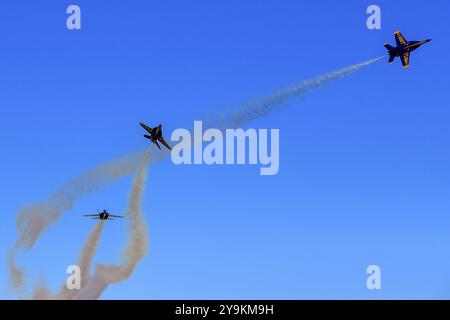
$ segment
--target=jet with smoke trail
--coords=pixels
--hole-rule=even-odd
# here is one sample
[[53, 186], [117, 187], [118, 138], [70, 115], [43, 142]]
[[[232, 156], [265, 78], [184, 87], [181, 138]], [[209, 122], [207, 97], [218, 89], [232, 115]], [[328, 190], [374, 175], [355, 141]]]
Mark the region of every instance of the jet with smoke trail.
[[11, 276], [11, 283], [13, 287], [19, 288], [23, 285], [24, 271], [17, 266], [15, 260], [19, 249], [29, 250], [32, 248], [39, 236], [59, 218], [63, 212], [68, 210], [80, 199], [85, 196], [97, 191], [102, 187], [121, 178], [129, 175], [137, 169], [143, 158], [145, 158], [148, 151], [143, 150], [113, 160], [93, 168], [69, 182], [52, 195], [49, 199], [43, 201], [21, 209], [17, 217], [17, 227], [19, 236], [9, 253], [8, 259], [8, 263]]
[[[143, 150], [103, 164], [92, 169], [71, 181], [46, 200], [21, 209], [17, 218], [18, 239], [10, 252], [8, 259], [12, 286], [19, 288], [23, 285], [24, 272], [16, 264], [16, 256], [19, 249], [30, 250], [40, 235], [60, 217], [63, 212], [68, 210], [81, 198], [98, 190], [106, 185], [130, 174], [138, 169], [146, 157], [147, 151]], [[236, 128], [248, 122], [265, 116], [272, 112], [281, 108], [292, 99], [313, 89], [325, 85], [331, 81], [352, 73], [381, 59], [380, 57], [304, 81], [296, 85], [287, 87], [264, 99], [243, 106], [235, 111], [228, 114], [221, 113], [220, 117], [210, 123], [210, 127], [227, 128]], [[152, 154], [151, 161], [156, 162], [170, 153], [162, 152], [157, 154]]]
[[122, 262], [119, 266], [99, 264], [96, 267], [94, 275], [89, 281], [88, 287], [76, 297], [82, 300], [91, 299], [95, 299], [99, 298], [102, 292], [106, 289], [108, 285], [113, 284], [126, 279], [130, 276], [141, 259], [146, 255], [148, 248], [148, 236], [147, 227], [142, 212], [142, 199], [147, 178], [147, 166], [149, 158], [144, 158], [136, 174], [132, 187], [129, 204], [127, 212], [127, 218], [129, 225], [129, 233], [127, 242], [122, 255]]
[[109, 284], [116, 283], [129, 277], [134, 270], [139, 261], [146, 255], [148, 248], [148, 240], [146, 224], [141, 211], [141, 207], [143, 194], [147, 177], [147, 167], [149, 159], [149, 153], [147, 153], [138, 169], [133, 184], [127, 214], [129, 221], [129, 233], [127, 243], [123, 253], [123, 261], [121, 265], [117, 266], [98, 264], [96, 267], [94, 276], [90, 278], [89, 274], [91, 267], [104, 225], [104, 220], [99, 221], [89, 235], [83, 247], [77, 264], [81, 271], [81, 291], [67, 288], [65, 284], [61, 287], [60, 291], [56, 296], [52, 296], [49, 290], [44, 283], [40, 283], [34, 293], [32, 298], [39, 300], [49, 299], [68, 300], [77, 299], [82, 300], [98, 298]]

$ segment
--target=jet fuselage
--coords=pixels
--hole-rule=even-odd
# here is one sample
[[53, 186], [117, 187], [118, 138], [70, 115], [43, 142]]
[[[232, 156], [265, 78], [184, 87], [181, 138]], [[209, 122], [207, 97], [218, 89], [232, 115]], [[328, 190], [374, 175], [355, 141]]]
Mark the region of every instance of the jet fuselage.
[[410, 41], [409, 40], [408, 45], [399, 46], [395, 47], [391, 50], [389, 50], [389, 52], [390, 54], [395, 56], [398, 57], [404, 54], [405, 53], [413, 51], [419, 47], [423, 44], [428, 42], [432, 40], [430, 39], [426, 39], [428, 40], [418, 41]]
[[107, 220], [109, 215], [106, 211], [105, 209], [103, 212], [99, 213], [99, 216], [100, 220]]

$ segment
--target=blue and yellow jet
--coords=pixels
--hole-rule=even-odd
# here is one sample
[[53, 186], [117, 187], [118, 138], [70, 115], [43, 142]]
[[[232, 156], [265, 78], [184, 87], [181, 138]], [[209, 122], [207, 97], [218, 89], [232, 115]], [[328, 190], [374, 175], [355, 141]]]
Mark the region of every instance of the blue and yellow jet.
[[384, 47], [388, 50], [389, 54], [389, 59], [388, 63], [392, 63], [397, 56], [400, 57], [403, 67], [406, 68], [409, 66], [409, 62], [410, 52], [416, 49], [423, 44], [432, 40], [430, 39], [419, 41], [407, 41], [399, 31], [394, 32], [396, 43], [396, 47], [393, 47], [385, 42]]

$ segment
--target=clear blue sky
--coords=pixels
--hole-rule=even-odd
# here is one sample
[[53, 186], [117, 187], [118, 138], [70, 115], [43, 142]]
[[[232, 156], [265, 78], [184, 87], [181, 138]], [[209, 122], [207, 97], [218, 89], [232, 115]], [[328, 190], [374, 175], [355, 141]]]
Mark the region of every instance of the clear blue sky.
[[[167, 132], [210, 114], [268, 94], [286, 85], [385, 54], [384, 42], [394, 43], [393, 32], [400, 29], [408, 40], [434, 39], [411, 54], [411, 68], [404, 70], [397, 59], [392, 66], [382, 61], [319, 89], [292, 103], [290, 108], [249, 124], [253, 128], [280, 128], [280, 174], [261, 177], [257, 166], [174, 166], [168, 158], [150, 167], [144, 206], [150, 232], [150, 251], [129, 280], [108, 288], [102, 298], [122, 299], [307, 298], [450, 298], [450, 149], [448, 67], [450, 2], [444, 0], [423, 2], [385, 1], [163, 1], [11, 1], [1, 1], [0, 124], [2, 154], [0, 260], [0, 298], [14, 298], [7, 286], [6, 252], [16, 238], [15, 219], [20, 207], [46, 198], [67, 181], [97, 164], [146, 146], [138, 122], [163, 123]], [[121, 214], [126, 208], [131, 178], [126, 178], [80, 201], [47, 231], [29, 254], [19, 256], [19, 264], [28, 268], [32, 280], [45, 279], [54, 290], [65, 280], [67, 265], [75, 263], [80, 249], [93, 224], [79, 215], [105, 208]], [[117, 262], [126, 236], [123, 221], [111, 221], [103, 231], [97, 262]], [[82, 31], [68, 31], [65, 26], [66, 7], [75, 2], [82, 10]], [[377, 263], [382, 269], [382, 291], [369, 291], [366, 287], [366, 266]], [[382, 30], [367, 30], [365, 8], [374, 2], [382, 8]]]

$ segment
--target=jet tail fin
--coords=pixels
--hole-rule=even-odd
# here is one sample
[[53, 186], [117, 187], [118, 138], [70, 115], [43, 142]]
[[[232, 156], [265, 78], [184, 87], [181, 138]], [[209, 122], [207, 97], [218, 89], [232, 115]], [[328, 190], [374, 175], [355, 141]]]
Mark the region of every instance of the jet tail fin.
[[152, 139], [151, 136], [147, 135], [144, 135], [144, 137], [151, 140]]

